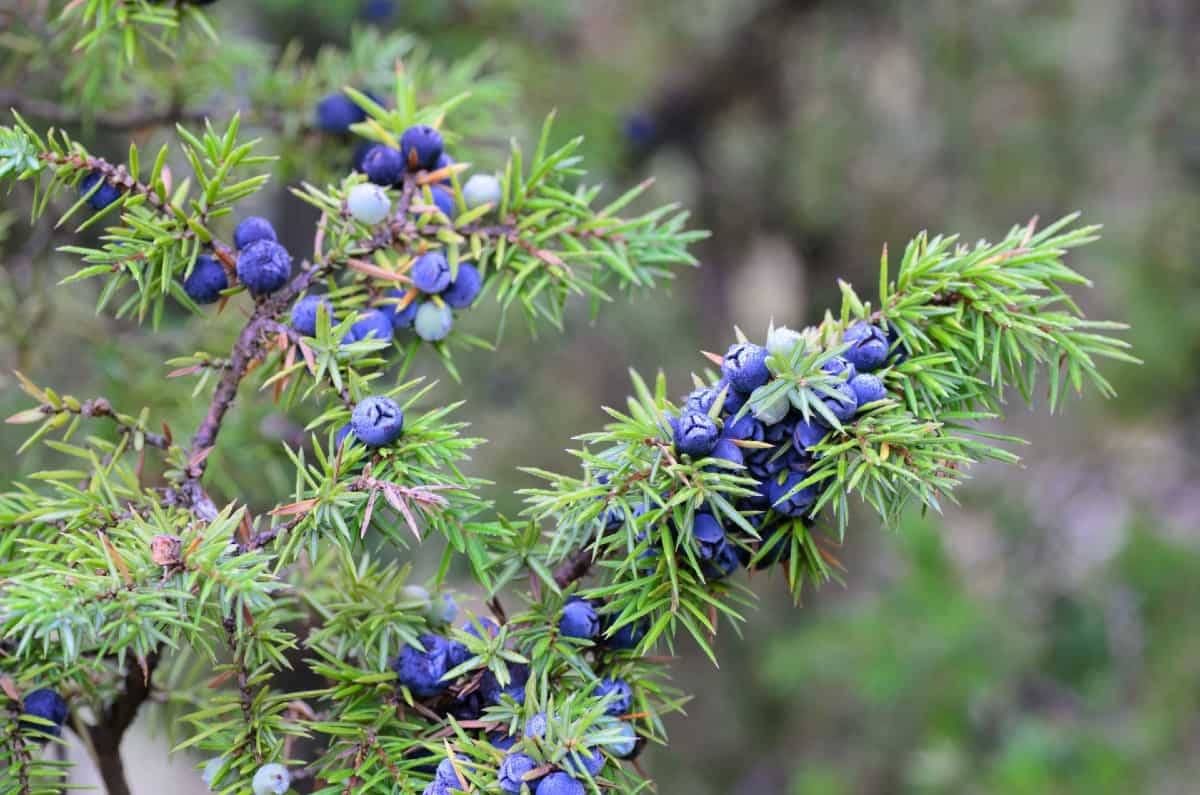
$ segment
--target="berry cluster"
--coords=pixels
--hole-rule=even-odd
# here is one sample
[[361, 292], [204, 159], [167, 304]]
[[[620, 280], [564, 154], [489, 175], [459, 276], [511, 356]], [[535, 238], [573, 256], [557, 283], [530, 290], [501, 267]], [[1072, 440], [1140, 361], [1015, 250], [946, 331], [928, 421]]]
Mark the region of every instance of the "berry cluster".
[[[788, 559], [790, 528], [795, 521], [811, 522], [810, 513], [820, 497], [819, 484], [802, 485], [819, 455], [815, 449], [837, 425], [851, 422], [858, 413], [889, 396], [884, 382], [874, 371], [904, 358], [897, 341], [872, 323], [857, 322], [844, 331], [840, 354], [827, 359], [821, 370], [834, 378], [831, 386], [820, 396], [825, 412], [813, 412], [807, 420], [785, 397], [751, 406], [751, 395], [773, 379], [766, 362], [771, 354], [785, 355], [804, 342], [802, 336], [786, 328], [773, 330], [766, 347], [743, 341], [730, 347], [721, 361], [721, 377], [716, 383], [690, 392], [679, 417], [669, 416], [675, 451], [692, 459], [714, 460], [713, 469], [726, 467], [757, 482], [756, 494], [738, 501], [735, 508], [757, 532], [757, 538], [724, 526], [715, 512], [697, 511], [690, 533], [707, 578], [720, 579], [749, 564], [759, 569]], [[610, 511], [605, 520], [610, 530], [625, 518]]]

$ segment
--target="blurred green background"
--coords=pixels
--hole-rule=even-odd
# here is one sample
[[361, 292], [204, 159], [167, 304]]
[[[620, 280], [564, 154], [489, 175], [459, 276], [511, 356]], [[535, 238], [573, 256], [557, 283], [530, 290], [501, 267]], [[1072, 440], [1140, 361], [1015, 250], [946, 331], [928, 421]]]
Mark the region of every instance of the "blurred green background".
[[[1030, 440], [1021, 470], [982, 466], [944, 516], [910, 516], [901, 534], [882, 533], [864, 510], [842, 549], [846, 586], [827, 586], [794, 610], [782, 580], [758, 576], [761, 607], [739, 637], [720, 638], [721, 669], [685, 650], [676, 683], [696, 695], [685, 717], [670, 718], [673, 746], [649, 751], [643, 761], [663, 793], [842, 795], [852, 793], [1193, 794], [1200, 767], [1200, 423], [1195, 421], [1200, 324], [1200, 5], [1190, 0], [908, 0], [733, 2], [729, 0], [403, 0], [363, 3], [266, 0], [213, 6], [226, 23], [278, 46], [297, 38], [307, 51], [347, 40], [354, 25], [402, 26], [426, 37], [439, 55], [453, 59], [489, 41], [519, 90], [509, 124], [526, 141], [549, 109], [559, 109], [559, 136], [583, 132], [592, 176], [615, 190], [655, 173], [655, 200], [680, 200], [715, 237], [701, 248], [702, 269], [682, 274], [671, 292], [606, 306], [593, 323], [579, 305], [564, 335], [533, 336], [511, 321], [497, 351], [460, 354], [461, 385], [429, 361], [422, 368], [490, 443], [473, 462], [505, 513], [520, 509], [513, 490], [531, 484], [516, 466], [574, 467], [563, 451], [573, 434], [596, 428], [628, 392], [627, 368], [665, 371], [676, 394], [705, 363], [697, 351], [723, 349], [733, 324], [761, 337], [770, 318], [794, 327], [819, 318], [844, 277], [871, 292], [882, 243], [897, 251], [919, 229], [991, 238], [1036, 214], [1047, 221], [1076, 209], [1105, 227], [1104, 240], [1078, 253], [1072, 263], [1097, 284], [1082, 300], [1092, 314], [1132, 322], [1131, 339], [1145, 366], [1110, 368], [1120, 399], [1071, 401], [1061, 417], [1014, 407], [1008, 429]], [[228, 346], [239, 318], [232, 305], [220, 320], [169, 318], [158, 333], [93, 314], [91, 286], [52, 287], [69, 270], [20, 229], [24, 209], [8, 198], [0, 229], [10, 226], [0, 271], [0, 409], [7, 415], [26, 405], [8, 374], [14, 369], [82, 397], [101, 393], [123, 408], [147, 405], [183, 433], [200, 407], [181, 385], [162, 387], [167, 357]], [[291, 486], [279, 444], [301, 431], [263, 398], [240, 400], [213, 475], [215, 491], [264, 507]], [[311, 220], [283, 188], [308, 173], [286, 161], [260, 212], [286, 221], [293, 241], [311, 239]], [[138, 793], [200, 791], [198, 776], [181, 761], [169, 773], [133, 763]], [[47, 454], [36, 450], [0, 460], [0, 486], [37, 467]], [[492, 336], [499, 317], [485, 309], [469, 315], [470, 332]], [[125, 142], [96, 135], [97, 151], [120, 154]], [[15, 450], [21, 429], [0, 429], [3, 450]], [[481, 150], [503, 156], [503, 142], [480, 141]]]

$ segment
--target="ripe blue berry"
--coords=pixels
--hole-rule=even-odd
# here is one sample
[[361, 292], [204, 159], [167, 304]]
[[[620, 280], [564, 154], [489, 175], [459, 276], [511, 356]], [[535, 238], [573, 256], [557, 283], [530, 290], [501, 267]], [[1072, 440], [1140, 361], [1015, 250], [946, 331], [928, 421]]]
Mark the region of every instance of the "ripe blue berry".
[[599, 619], [593, 606], [585, 600], [574, 597], [563, 606], [558, 626], [563, 636], [591, 640], [597, 636], [600, 626]]
[[368, 309], [360, 314], [358, 319], [352, 326], [350, 332], [351, 341], [356, 342], [370, 339], [374, 339], [386, 342], [391, 342], [393, 335], [392, 317], [390, 313], [377, 309]]
[[488, 734], [488, 740], [492, 746], [501, 751], [507, 752], [513, 748], [517, 742], [517, 738], [513, 736], [502, 734], [498, 732], [493, 732]]
[[79, 192], [81, 196], [88, 194], [98, 183], [102, 183], [87, 200], [87, 204], [97, 211], [105, 209], [119, 199], [122, 194], [121, 190], [107, 181], [101, 171], [93, 171], [84, 177], [79, 186]]
[[598, 698], [610, 697], [605, 710], [607, 715], [614, 716], [619, 716], [630, 712], [632, 704], [632, 692], [630, 686], [621, 678], [606, 678], [600, 680], [593, 691]]
[[253, 294], [262, 295], [268, 294], [284, 286], [291, 274], [292, 260], [286, 249], [275, 241], [260, 239], [248, 245], [239, 255], [237, 263], [238, 278]]
[[351, 423], [347, 423], [340, 428], [335, 435], [335, 449], [339, 449], [345, 441], [348, 436], [352, 433], [352, 427]]
[[720, 547], [726, 540], [726, 533], [719, 523], [710, 513], [696, 513], [693, 521], [692, 536], [697, 545], [700, 557], [705, 560], [713, 558], [717, 553]]
[[[449, 758], [444, 758], [439, 763], [436, 769], [435, 776], [435, 781], [440, 782], [449, 788], [458, 787], [460, 783], [454, 762]], [[460, 767], [466, 767], [465, 763], [461, 761], [459, 763]]]
[[714, 387], [702, 387], [694, 390], [686, 397], [684, 412], [708, 413], [715, 401], [718, 395], [720, 390]]
[[443, 691], [447, 685], [440, 680], [449, 669], [447, 655], [447, 641], [440, 636], [425, 634], [418, 638], [424, 650], [411, 645], [404, 647], [392, 665], [401, 685], [406, 686], [413, 695], [422, 698], [433, 696]]
[[479, 692], [485, 703], [493, 706], [499, 704], [503, 695], [507, 695], [519, 704], [524, 704], [525, 698], [525, 690], [530, 674], [530, 670], [528, 664], [512, 663], [507, 663], [510, 680], [508, 685], [501, 686], [494, 673], [490, 670], [485, 671], [480, 682]]
[[196, 304], [210, 304], [219, 300], [222, 291], [228, 288], [228, 277], [222, 265], [215, 259], [207, 255], [198, 255], [190, 273], [184, 281], [183, 286], [185, 292]]
[[524, 728], [524, 736], [527, 738], [540, 738], [545, 735], [547, 727], [547, 717], [544, 712], [540, 712], [531, 716], [526, 722]]
[[562, 772], [554, 772], [539, 781], [534, 791], [535, 795], [584, 795], [586, 791], [583, 784], [566, 773]]
[[66, 701], [54, 690], [43, 688], [28, 693], [23, 700], [23, 714], [50, 722], [51, 726], [44, 723], [27, 720], [20, 721], [20, 728], [58, 737], [67, 718], [69, 711]]
[[714, 422], [706, 414], [693, 412], [686, 412], [680, 418], [674, 433], [674, 443], [677, 450], [681, 453], [697, 458], [706, 456], [713, 450], [718, 438], [718, 431]]
[[599, 775], [605, 766], [606, 760], [602, 753], [595, 748], [584, 750], [571, 750], [563, 760], [563, 767], [566, 771], [579, 776], [587, 775], [593, 778]]
[[241, 250], [259, 240], [277, 241], [277, 235], [271, 223], [262, 217], [249, 216], [241, 221], [234, 230], [233, 241], [236, 249]]
[[742, 408], [748, 400], [748, 394], [740, 392], [729, 383], [727, 379], [723, 378], [714, 386], [718, 393], [723, 391], [725, 395], [721, 410], [723, 414], [731, 416], [737, 414]]
[[465, 663], [473, 656], [466, 645], [456, 640], [448, 639], [446, 643], [447, 653], [447, 665], [448, 669], [453, 669]]
[[371, 396], [360, 402], [355, 408], [352, 414], [351, 423], [355, 437], [371, 447], [380, 447], [390, 444], [399, 438], [403, 429], [404, 417], [400, 406], [391, 398], [384, 396]]
[[657, 124], [651, 115], [642, 111], [634, 111], [626, 116], [623, 126], [623, 134], [627, 141], [636, 148], [647, 148], [654, 144], [657, 137]]
[[[722, 438], [718, 441], [709, 455], [710, 458], [718, 459], [732, 463], [740, 467], [744, 465], [744, 457], [741, 449], [730, 440]], [[712, 467], [712, 471], [731, 471], [727, 468]]]
[[842, 355], [855, 365], [859, 372], [870, 372], [882, 366], [888, 357], [889, 344], [886, 334], [878, 327], [865, 322], [857, 322], [844, 331], [842, 341], [851, 345]]
[[362, 169], [371, 183], [379, 186], [388, 187], [402, 182], [405, 171], [405, 165], [404, 158], [399, 149], [381, 144], [373, 147], [363, 158]]
[[346, 198], [347, 208], [354, 219], [369, 226], [377, 224], [387, 218], [391, 208], [391, 201], [385, 190], [377, 185], [366, 183], [361, 183], [351, 187], [348, 191]]
[[866, 404], [885, 399], [887, 395], [887, 391], [881, 379], [873, 374], [864, 373], [857, 376], [849, 382], [856, 395], [857, 405], [861, 407]]
[[269, 763], [260, 767], [256, 772], [252, 781], [252, 790], [255, 795], [283, 795], [290, 786], [290, 774], [286, 767], [277, 763]]
[[406, 129], [401, 137], [400, 148], [406, 167], [412, 171], [434, 169], [443, 152], [443, 140], [441, 135], [435, 128], [425, 125], [418, 125]]
[[441, 292], [449, 286], [451, 279], [451, 271], [445, 255], [439, 250], [434, 250], [421, 255], [413, 263], [410, 274], [414, 286], [419, 290], [427, 294], [436, 294]]
[[764, 437], [764, 429], [761, 423], [750, 415], [746, 415], [732, 422], [726, 422], [721, 434], [723, 438], [731, 440], [762, 441]]
[[[399, 330], [412, 327], [419, 307], [415, 292], [410, 299], [406, 290], [397, 288], [388, 291], [387, 298], [393, 299], [380, 305], [380, 310], [388, 313], [394, 329]], [[405, 306], [400, 305], [407, 301]]]
[[364, 165], [366, 156], [379, 144], [368, 141], [359, 144], [352, 153], [351, 164], [352, 170], [359, 173], [364, 173]]
[[813, 447], [821, 442], [830, 431], [814, 419], [808, 423], [802, 420], [797, 422], [793, 431], [793, 441], [798, 448], [806, 450]]
[[431, 194], [434, 204], [439, 210], [448, 220], [453, 221], [457, 214], [457, 204], [454, 194], [450, 189], [440, 185], [433, 185], [431, 188]]
[[845, 422], [851, 419], [856, 412], [858, 404], [857, 396], [854, 390], [848, 383], [840, 382], [832, 386], [833, 394], [821, 394], [821, 400], [833, 415], [841, 422]]
[[779, 563], [786, 561], [791, 555], [791, 535], [790, 527], [784, 526], [762, 534], [763, 539], [761, 543], [762, 556], [754, 566], [755, 570], [762, 570]]
[[458, 608], [451, 594], [443, 593], [440, 598], [433, 601], [431, 611], [427, 618], [431, 623], [442, 625], [451, 623], [457, 618], [458, 612]]
[[422, 339], [429, 342], [436, 342], [445, 338], [449, 333], [453, 324], [453, 317], [451, 309], [443, 303], [432, 301], [426, 301], [421, 304], [417, 311], [414, 321], [414, 329], [417, 335]]
[[728, 349], [722, 364], [722, 374], [734, 388], [743, 393], [751, 393], [755, 389], [767, 383], [771, 375], [765, 363], [767, 352], [765, 348], [747, 342], [734, 344]]
[[798, 517], [803, 515], [812, 507], [818, 496], [818, 489], [816, 485], [810, 485], [796, 492], [789, 495], [792, 490], [808, 477], [806, 472], [789, 471], [785, 474], [781, 474], [770, 479], [767, 483], [769, 500], [773, 509], [779, 513], [789, 516]]
[[332, 305], [326, 298], [316, 295], [307, 295], [294, 304], [291, 313], [291, 325], [300, 334], [311, 337], [316, 334], [318, 312], [322, 312], [331, 320], [331, 326], [334, 321]]
[[649, 630], [649, 619], [644, 617], [637, 620], [623, 624], [614, 631], [605, 640], [606, 645], [612, 650], [631, 650], [636, 648]]
[[340, 92], [325, 96], [318, 104], [316, 110], [316, 116], [317, 126], [325, 132], [336, 133], [347, 133], [352, 125], [366, 120], [367, 113], [345, 94]]
[[841, 356], [834, 356], [823, 364], [821, 368], [825, 373], [836, 376], [840, 376], [842, 380], [848, 381], [854, 378], [857, 374], [855, 366], [848, 360]]
[[705, 577], [712, 581], [722, 579], [736, 572], [740, 565], [740, 561], [735, 547], [727, 541], [720, 545], [712, 558], [703, 562], [702, 570]]
[[468, 209], [473, 209], [489, 203], [495, 208], [499, 207], [502, 197], [503, 189], [499, 179], [492, 175], [476, 174], [467, 179], [462, 188], [464, 202]]
[[442, 300], [451, 307], [457, 309], [466, 308], [472, 304], [480, 292], [482, 285], [482, 278], [478, 269], [475, 265], [467, 262], [459, 262], [457, 276], [441, 294]]
[[908, 359], [908, 352], [905, 346], [895, 328], [893, 327], [888, 330], [887, 339], [890, 352], [888, 362], [891, 365], [900, 365]]
[[[524, 781], [524, 776], [539, 767], [538, 763], [526, 754], [515, 752], [507, 754], [501, 762], [498, 771], [498, 785], [503, 792], [519, 795]], [[530, 781], [530, 787], [534, 783]]]

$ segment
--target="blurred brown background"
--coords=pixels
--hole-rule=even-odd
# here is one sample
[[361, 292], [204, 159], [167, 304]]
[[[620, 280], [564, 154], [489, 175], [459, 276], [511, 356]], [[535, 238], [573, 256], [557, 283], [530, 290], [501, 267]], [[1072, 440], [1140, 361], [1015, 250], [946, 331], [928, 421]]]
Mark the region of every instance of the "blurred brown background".
[[[882, 534], [864, 511], [845, 543], [846, 587], [828, 586], [794, 609], [780, 580], [759, 577], [760, 607], [740, 639], [726, 631], [719, 672], [696, 654], [681, 659], [676, 680], [697, 698], [671, 724], [673, 747], [647, 753], [661, 793], [840, 795], [851, 793], [1192, 794], [1200, 768], [1200, 461], [1195, 452], [1200, 300], [1200, 5], [1190, 0], [901, 0], [754, 2], [684, 0], [300, 2], [264, 0], [215, 6], [228, 23], [278, 44], [297, 36], [308, 49], [346, 40], [353, 25], [403, 26], [425, 36], [448, 59], [490, 40], [522, 91], [512, 122], [526, 141], [549, 109], [559, 109], [559, 137], [583, 131], [593, 177], [617, 189], [653, 173], [657, 200], [680, 200], [714, 236], [700, 251], [704, 268], [682, 274], [672, 291], [606, 307], [594, 323], [579, 305], [564, 336], [530, 334], [511, 322], [497, 351], [460, 356], [461, 387], [430, 364], [445, 399], [468, 398], [463, 413], [491, 443], [475, 461], [476, 471], [497, 481], [493, 496], [510, 515], [520, 508], [513, 490], [530, 484], [515, 466], [570, 467], [569, 437], [604, 423], [600, 405], [619, 405], [628, 390], [627, 368], [665, 371], [678, 394], [704, 364], [698, 350], [722, 350], [734, 324], [761, 337], [769, 319], [795, 326], [818, 318], [844, 277], [870, 293], [883, 243], [897, 250], [919, 229], [991, 238], [1036, 214], [1047, 221], [1074, 210], [1105, 226], [1104, 239], [1076, 255], [1072, 264], [1097, 283], [1081, 300], [1093, 314], [1134, 323], [1130, 337], [1145, 366], [1110, 368], [1120, 399], [1071, 401], [1061, 417], [1012, 405], [1008, 429], [1031, 440], [1021, 470], [984, 466], [945, 516], [911, 517], [900, 535]], [[195, 410], [186, 395], [162, 390], [163, 359], [223, 344], [235, 322], [180, 321], [156, 332], [92, 314], [87, 288], [50, 289], [62, 264], [23, 262], [9, 245], [0, 272], [0, 370], [25, 369], [38, 381], [179, 417]], [[190, 758], [158, 770], [157, 731], [148, 725], [124, 750], [139, 793], [203, 791]], [[224, 457], [217, 488], [267, 504], [290, 483], [283, 461], [257, 458]], [[243, 400], [234, 427], [247, 438], [288, 439], [296, 424]], [[297, 219], [287, 234], [306, 240], [305, 218], [280, 187], [263, 214]], [[43, 452], [0, 462], [0, 484], [38, 466]], [[24, 406], [8, 376], [0, 373], [0, 410]], [[485, 309], [471, 314], [472, 332], [490, 335], [499, 318]], [[17, 435], [0, 428], [4, 449], [14, 449]]]

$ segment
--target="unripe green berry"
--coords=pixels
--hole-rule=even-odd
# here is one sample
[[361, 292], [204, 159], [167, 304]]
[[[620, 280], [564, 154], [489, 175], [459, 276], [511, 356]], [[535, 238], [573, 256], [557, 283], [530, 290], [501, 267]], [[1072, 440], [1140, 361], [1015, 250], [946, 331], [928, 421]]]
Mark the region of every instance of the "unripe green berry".
[[770, 329], [767, 337], [766, 348], [771, 355], [777, 356], [790, 354], [797, 345], [803, 345], [804, 338], [802, 334], [785, 326]]
[[347, 206], [353, 218], [362, 223], [369, 225], [375, 225], [385, 219], [390, 211], [391, 203], [384, 189], [376, 185], [368, 183], [360, 183], [350, 188], [347, 194]]
[[432, 301], [427, 301], [421, 305], [417, 312], [414, 324], [414, 329], [417, 335], [425, 341], [434, 342], [442, 340], [449, 334], [453, 321], [451, 309], [443, 303]]
[[781, 395], [775, 400], [759, 408], [752, 409], [752, 413], [755, 418], [766, 425], [773, 425], [783, 420], [790, 410], [790, 403], [786, 395]]

